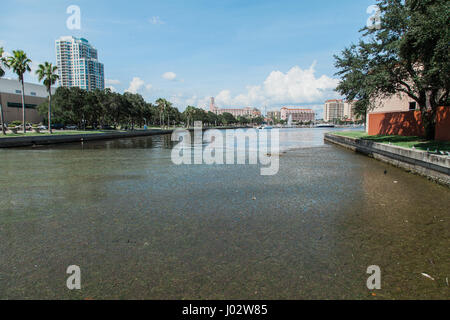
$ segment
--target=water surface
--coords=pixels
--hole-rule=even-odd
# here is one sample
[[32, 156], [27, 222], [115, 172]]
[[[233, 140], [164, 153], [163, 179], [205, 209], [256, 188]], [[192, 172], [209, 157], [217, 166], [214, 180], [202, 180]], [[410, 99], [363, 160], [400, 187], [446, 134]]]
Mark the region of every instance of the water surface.
[[[173, 165], [170, 159], [172, 145], [169, 135], [31, 148], [0, 150], [0, 298], [125, 299], [418, 299], [448, 299], [450, 292], [445, 278], [450, 277], [449, 189], [370, 158], [324, 143], [322, 129], [286, 129], [280, 135], [282, 148], [291, 150], [281, 156], [279, 173], [274, 176], [261, 176], [258, 165]], [[376, 264], [382, 269], [382, 288], [373, 296], [366, 286], [366, 268]], [[80, 265], [82, 274], [82, 290], [69, 291], [66, 287], [68, 265]], [[428, 273], [434, 281], [420, 274]]]

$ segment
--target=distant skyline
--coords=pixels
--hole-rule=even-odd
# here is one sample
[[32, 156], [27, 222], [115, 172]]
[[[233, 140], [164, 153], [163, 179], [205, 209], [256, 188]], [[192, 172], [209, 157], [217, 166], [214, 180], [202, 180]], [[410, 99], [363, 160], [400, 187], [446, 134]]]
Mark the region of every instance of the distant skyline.
[[[33, 61], [33, 70], [43, 61], [56, 62], [55, 40], [62, 36], [69, 35], [86, 38], [98, 50], [99, 60], [103, 62], [105, 67], [106, 86], [118, 92], [130, 91], [142, 94], [147, 101], [153, 101], [160, 97], [166, 98], [182, 111], [188, 104], [208, 109], [210, 97], [214, 96], [218, 107], [242, 107], [251, 106], [268, 111], [286, 105], [302, 106], [314, 109], [321, 119], [325, 100], [340, 97], [334, 90], [338, 80], [334, 75], [335, 71], [333, 55], [360, 38], [358, 31], [364, 26], [369, 16], [366, 9], [376, 1], [323, 1], [245, 1], [241, 0], [219, 1], [72, 1], [50, 0], [46, 1], [12, 0], [2, 4], [3, 17], [0, 21], [0, 28], [4, 31], [0, 37], [0, 45], [9, 53], [16, 49], [23, 49]], [[69, 30], [65, 24], [70, 15], [66, 11], [71, 4], [81, 8], [81, 30]], [[25, 81], [38, 83], [35, 74], [27, 74]], [[9, 71], [5, 77], [16, 78]]]

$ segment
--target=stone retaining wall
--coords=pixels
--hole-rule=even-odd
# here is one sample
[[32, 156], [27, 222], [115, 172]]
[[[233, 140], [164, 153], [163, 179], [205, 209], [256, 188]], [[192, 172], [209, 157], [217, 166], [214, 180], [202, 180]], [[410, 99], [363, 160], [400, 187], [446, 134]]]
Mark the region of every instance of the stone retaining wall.
[[378, 143], [368, 140], [354, 138], [335, 135], [331, 133], [326, 133], [324, 139], [327, 142], [332, 143], [360, 153], [365, 154], [382, 161], [429, 178], [437, 182], [450, 187], [450, 157], [432, 154], [424, 151], [420, 151], [387, 144]]

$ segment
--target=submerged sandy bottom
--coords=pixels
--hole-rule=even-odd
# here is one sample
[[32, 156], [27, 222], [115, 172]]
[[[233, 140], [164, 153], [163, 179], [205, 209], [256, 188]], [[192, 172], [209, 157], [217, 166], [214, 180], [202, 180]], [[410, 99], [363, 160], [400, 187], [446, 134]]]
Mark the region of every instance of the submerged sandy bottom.
[[[206, 166], [174, 166], [170, 160], [170, 143], [168, 137], [152, 137], [121, 140], [30, 149], [0, 150], [0, 298], [125, 299], [378, 299], [447, 299], [450, 292], [445, 278], [450, 277], [450, 217], [449, 213], [450, 190], [372, 159], [329, 145], [323, 145], [314, 135], [312, 144], [280, 156], [280, 173], [270, 177], [261, 176], [258, 166], [240, 165]], [[366, 268], [371, 265], [381, 266], [383, 287], [373, 296], [366, 286]], [[82, 290], [69, 291], [66, 287], [66, 268], [70, 265], [81, 266]], [[435, 280], [424, 277], [421, 272], [432, 276]]]

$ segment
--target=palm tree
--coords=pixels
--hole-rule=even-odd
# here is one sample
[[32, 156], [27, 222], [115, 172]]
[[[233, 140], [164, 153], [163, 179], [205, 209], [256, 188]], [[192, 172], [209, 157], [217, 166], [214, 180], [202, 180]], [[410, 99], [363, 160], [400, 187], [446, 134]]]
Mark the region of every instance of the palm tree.
[[[3, 57], [4, 51], [3, 47], [0, 47], [0, 78], [4, 76], [5, 72], [5, 71], [3, 68], [3, 66], [7, 67], [6, 60], [6, 59], [7, 58]], [[6, 131], [4, 125], [3, 111], [1, 103], [1, 100], [0, 102], [0, 118], [2, 130], [3, 135], [6, 135]]]
[[10, 68], [17, 74], [22, 87], [22, 110], [23, 126], [24, 134], [26, 134], [25, 109], [25, 102], [24, 83], [24, 79], [23, 77], [25, 73], [31, 71], [30, 65], [32, 61], [27, 57], [24, 51], [20, 50], [13, 50], [13, 56], [7, 58], [6, 62], [9, 68]]
[[195, 112], [195, 107], [189, 106], [188, 106], [185, 111], [185, 115], [187, 123], [187, 128], [191, 127], [190, 126], [191, 120], [193, 121], [194, 116]]
[[161, 128], [164, 125], [162, 124], [164, 119], [163, 119], [162, 115], [163, 109], [162, 99], [158, 99], [156, 102], [157, 107], [159, 114], [159, 121], [160, 119], [159, 124]]
[[48, 118], [48, 126], [50, 134], [52, 134], [51, 123], [51, 101], [52, 95], [51, 90], [51, 86], [54, 85], [59, 78], [60, 77], [56, 74], [57, 66], [53, 66], [52, 63], [46, 62], [44, 64], [40, 64], [36, 73], [38, 76], [39, 81], [43, 81], [44, 85], [47, 89], [49, 95]]
[[166, 111], [166, 108], [170, 108], [171, 104], [171, 103], [166, 100], [162, 98], [158, 98], [160, 99], [156, 100], [156, 104], [159, 110], [160, 116], [160, 124], [162, 124], [163, 129], [164, 127], [164, 125], [165, 119], [164, 119]]

